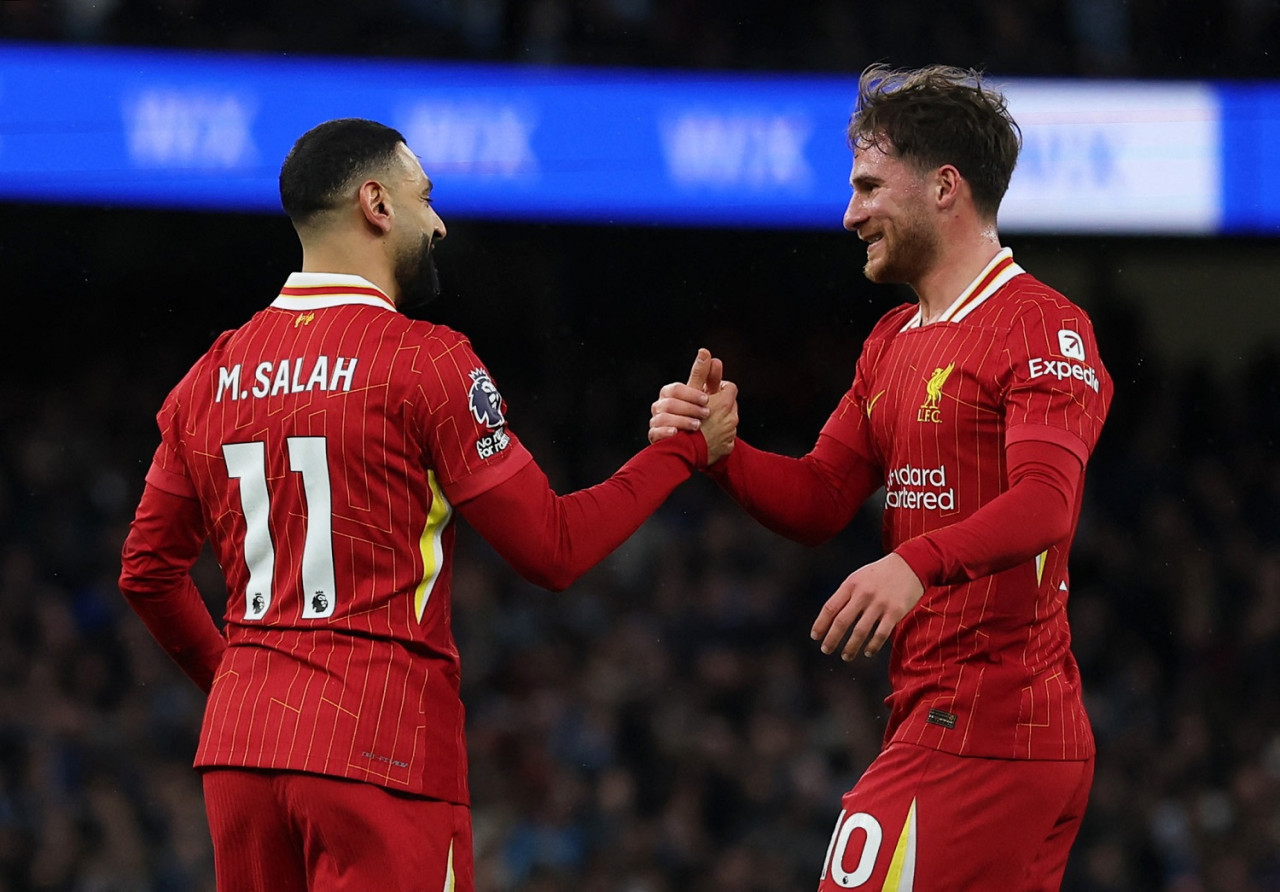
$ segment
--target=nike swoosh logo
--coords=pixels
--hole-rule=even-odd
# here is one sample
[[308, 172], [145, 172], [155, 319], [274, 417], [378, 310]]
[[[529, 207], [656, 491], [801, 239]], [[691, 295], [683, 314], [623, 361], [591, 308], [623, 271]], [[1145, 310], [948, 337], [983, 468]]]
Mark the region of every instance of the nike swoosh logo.
[[870, 417], [875, 406], [880, 399], [886, 393], [885, 389], [874, 395], [867, 405], [866, 412], [867, 417]]

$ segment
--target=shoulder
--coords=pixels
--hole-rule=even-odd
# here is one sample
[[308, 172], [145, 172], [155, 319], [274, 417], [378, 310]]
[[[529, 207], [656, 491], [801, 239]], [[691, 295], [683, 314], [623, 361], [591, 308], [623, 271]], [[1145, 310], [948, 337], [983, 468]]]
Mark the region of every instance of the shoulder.
[[427, 321], [410, 319], [397, 313], [397, 327], [406, 341], [414, 341], [434, 345], [439, 348], [447, 350], [463, 347], [471, 349], [470, 339], [463, 333], [442, 324]]
[[1010, 280], [1001, 291], [999, 305], [1000, 315], [1010, 328], [1022, 327], [1031, 322], [1052, 322], [1064, 325], [1078, 325], [1091, 328], [1092, 322], [1087, 312], [1059, 291], [1024, 272]]
[[892, 309], [883, 315], [873, 327], [867, 338], [867, 341], [889, 339], [901, 331], [906, 324], [912, 319], [919, 310], [919, 304], [912, 302], [902, 304]]

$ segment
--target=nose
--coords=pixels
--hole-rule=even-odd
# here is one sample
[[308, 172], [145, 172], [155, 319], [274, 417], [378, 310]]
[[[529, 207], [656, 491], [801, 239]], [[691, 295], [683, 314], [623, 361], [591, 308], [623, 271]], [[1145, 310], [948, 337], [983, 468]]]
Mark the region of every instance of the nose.
[[434, 218], [433, 226], [434, 238], [438, 240], [443, 240], [447, 235], [447, 229], [442, 218], [433, 209], [432, 213]]
[[861, 223], [865, 221], [866, 215], [861, 206], [856, 192], [851, 198], [845, 210], [843, 218], [843, 228], [848, 231], [852, 232], [856, 230]]

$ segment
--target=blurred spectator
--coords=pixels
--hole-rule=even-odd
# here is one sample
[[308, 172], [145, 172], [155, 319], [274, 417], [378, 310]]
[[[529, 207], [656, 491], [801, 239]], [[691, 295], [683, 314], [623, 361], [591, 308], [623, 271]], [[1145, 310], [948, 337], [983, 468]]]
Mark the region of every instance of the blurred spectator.
[[904, 67], [936, 62], [984, 68], [1000, 76], [1189, 78], [1275, 77], [1280, 71], [1280, 6], [1271, 0], [1230, 0], [1217, 4], [1180, 4], [1157, 0], [990, 0], [960, 5], [931, 0], [907, 4], [872, 3], [867, 0], [826, 0], [791, 7], [751, 0], [703, 2], [695, 6], [676, 0], [379, 0], [322, 6], [297, 0], [19, 0], [0, 4], [0, 37], [47, 41], [353, 55], [520, 62], [541, 65], [562, 64], [813, 71], [854, 74], [873, 60]]
[[[876, 752], [883, 715], [883, 662], [846, 666], [821, 657], [806, 636], [814, 611], [845, 573], [878, 552], [875, 518], [868, 515], [830, 545], [810, 551], [760, 530], [704, 479], [690, 482], [611, 559], [559, 597], [525, 586], [464, 526], [459, 533], [456, 619], [469, 724], [479, 889], [665, 892], [690, 888], [810, 889], [842, 795]], [[1196, 892], [1280, 889], [1280, 350], [1264, 351], [1232, 378], [1207, 367], [1166, 365], [1143, 339], [1141, 318], [1107, 296], [1097, 328], [1117, 383], [1116, 409], [1091, 466], [1071, 582], [1075, 645], [1100, 746], [1093, 800], [1068, 875], [1067, 890]], [[186, 268], [156, 230], [107, 223], [87, 247], [93, 306], [83, 306], [79, 264], [44, 263], [40, 284], [86, 334], [71, 348], [13, 336], [0, 380], [0, 890], [212, 890], [212, 867], [199, 783], [190, 766], [201, 708], [199, 694], [152, 642], [114, 590], [121, 542], [156, 437], [152, 414], [169, 382], [239, 308], [137, 294], [136, 273], [117, 260], [150, 243], [156, 279]], [[27, 40], [587, 64], [855, 72], [872, 59], [981, 65], [1005, 75], [1271, 78], [1280, 74], [1280, 4], [1267, 0], [1190, 5], [1141, 0], [880, 4], [831, 0], [805, 5], [657, 0], [381, 0], [320, 10], [302, 0], [22, 0], [0, 3], [0, 36]], [[598, 279], [554, 255], [555, 235], [496, 236], [487, 249], [522, 270], [531, 300], [501, 307], [513, 329], [548, 333], [508, 358], [538, 415], [516, 422], [562, 488], [596, 479], [642, 439], [648, 398], [673, 369], [636, 350], [598, 309]], [[790, 335], [790, 320], [736, 313], [715, 336], [735, 369], [754, 378], [743, 399], [768, 400], [773, 427], [752, 436], [770, 449], [804, 450], [839, 393], [786, 402], [784, 384], [811, 364], [842, 339], [855, 356], [861, 322], [801, 333], [785, 356], [752, 355], [743, 347]], [[786, 293], [794, 274], [704, 253], [749, 305]], [[244, 292], [243, 277], [269, 267], [265, 288], [277, 282], [280, 259], [246, 247], [241, 270], [208, 272], [207, 295]], [[634, 425], [621, 396], [601, 397], [571, 371], [590, 367], [636, 397]], [[12, 265], [38, 230], [15, 228], [1, 247]], [[218, 611], [219, 568], [204, 561], [197, 582]], [[193, 243], [192, 225], [166, 218], [163, 238]], [[483, 291], [490, 311], [507, 282], [492, 271]], [[813, 277], [814, 300], [838, 296]], [[147, 305], [128, 313], [125, 294]]]
[[[456, 622], [469, 722], [479, 883], [487, 890], [809, 889], [842, 793], [876, 753], [884, 714], [882, 661], [844, 665], [821, 656], [807, 639], [808, 622], [835, 582], [878, 550], [874, 510], [820, 550], [803, 549], [749, 523], [711, 482], [696, 478], [612, 557], [561, 596], [523, 584], [465, 525], [459, 533]], [[1279, 352], [1263, 352], [1232, 378], [1206, 367], [1166, 367], [1143, 338], [1140, 320], [1116, 301], [1097, 320], [1121, 382], [1117, 428], [1098, 446], [1073, 563], [1075, 644], [1100, 745], [1097, 783], [1066, 886], [1070, 890], [1267, 890], [1280, 883], [1280, 479]], [[39, 377], [0, 375], [0, 853], [0, 889], [211, 890], [210, 848], [191, 757], [201, 708], [198, 694], [128, 613], [114, 587], [119, 545], [154, 437], [153, 390], [184, 357], [180, 343], [147, 357], [112, 354], [108, 341]], [[583, 430], [549, 409], [573, 403], [582, 385], [571, 369], [551, 361], [537, 365], [533, 387], [548, 414], [524, 419], [522, 434], [547, 442], [561, 485], [572, 486], [643, 435], [643, 396], [633, 428], [606, 413]], [[764, 391], [775, 426], [752, 435], [780, 448], [812, 436], [824, 407], [784, 401]], [[670, 373], [637, 350], [620, 357], [625, 394], [647, 392]], [[595, 292], [568, 266], [542, 272], [570, 307]], [[796, 332], [796, 356], [826, 355], [831, 338], [859, 336], [855, 324], [846, 333]], [[763, 343], [766, 320], [734, 319], [742, 343]], [[200, 581], [212, 604], [221, 597], [217, 567], [200, 565]], [[513, 256], [536, 255], [553, 236], [532, 234]], [[109, 303], [80, 322], [98, 332], [112, 311]], [[779, 374], [760, 356], [759, 379]]]

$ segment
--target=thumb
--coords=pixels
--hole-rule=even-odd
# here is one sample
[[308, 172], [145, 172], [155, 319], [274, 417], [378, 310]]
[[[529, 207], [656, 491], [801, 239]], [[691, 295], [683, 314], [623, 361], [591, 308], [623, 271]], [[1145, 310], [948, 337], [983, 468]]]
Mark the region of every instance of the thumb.
[[700, 348], [691, 368], [687, 384], [698, 390], [703, 390], [707, 380], [708, 374], [712, 361], [710, 351], [705, 348]]
[[723, 376], [723, 363], [721, 359], [717, 358], [710, 359], [710, 367], [705, 384], [705, 391], [709, 394], [715, 394], [719, 392]]

